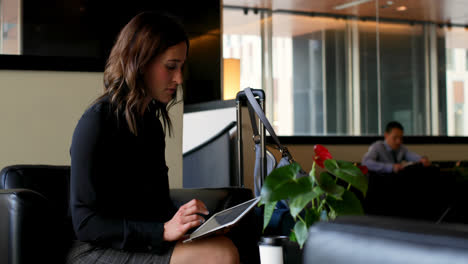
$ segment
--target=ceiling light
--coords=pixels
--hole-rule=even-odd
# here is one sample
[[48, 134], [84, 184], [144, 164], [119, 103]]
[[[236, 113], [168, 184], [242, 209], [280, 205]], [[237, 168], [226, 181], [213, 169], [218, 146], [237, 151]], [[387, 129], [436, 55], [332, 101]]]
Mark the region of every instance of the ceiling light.
[[395, 9], [398, 11], [406, 11], [407, 9], [407, 7], [405, 6], [400, 6]]
[[350, 7], [359, 5], [365, 3], [370, 2], [375, 0], [357, 0], [355, 1], [354, 1], [340, 5], [335, 6], [334, 9], [336, 10], [340, 10], [345, 9]]

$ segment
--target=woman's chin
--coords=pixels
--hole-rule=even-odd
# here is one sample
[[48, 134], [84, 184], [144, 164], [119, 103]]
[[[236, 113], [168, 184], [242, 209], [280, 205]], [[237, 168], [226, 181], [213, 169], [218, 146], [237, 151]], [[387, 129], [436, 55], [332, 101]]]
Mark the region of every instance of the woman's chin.
[[156, 100], [163, 104], [167, 104], [173, 99], [172, 96], [168, 96], [163, 98], [157, 99]]
[[175, 98], [175, 93], [164, 93], [153, 97], [155, 100], [163, 104], [167, 104]]

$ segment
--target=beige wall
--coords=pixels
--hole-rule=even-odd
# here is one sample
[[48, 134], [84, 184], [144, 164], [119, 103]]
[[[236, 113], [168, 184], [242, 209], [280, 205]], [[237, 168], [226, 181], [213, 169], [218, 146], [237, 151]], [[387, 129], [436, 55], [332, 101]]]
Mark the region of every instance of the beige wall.
[[169, 169], [169, 180], [171, 188], [182, 188], [183, 172], [183, 164], [182, 153], [183, 139], [182, 141], [183, 133], [183, 102], [177, 104], [170, 109], [170, 115], [173, 126], [173, 137], [166, 136], [166, 162]]
[[[13, 164], [41, 164], [70, 165], [69, 149], [73, 131], [83, 112], [102, 91], [102, 73], [74, 72], [28, 71], [0, 71], [0, 168]], [[166, 157], [169, 168], [170, 187], [182, 187], [182, 119], [183, 105], [179, 104], [170, 112], [173, 119], [175, 135], [167, 140]]]

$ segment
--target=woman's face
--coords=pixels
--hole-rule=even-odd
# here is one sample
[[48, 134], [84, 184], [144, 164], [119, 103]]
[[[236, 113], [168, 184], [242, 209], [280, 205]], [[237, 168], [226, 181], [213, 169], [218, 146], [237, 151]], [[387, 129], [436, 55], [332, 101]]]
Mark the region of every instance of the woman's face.
[[148, 93], [151, 98], [166, 104], [173, 99], [175, 93], [178, 85], [182, 84], [183, 81], [182, 76], [182, 67], [186, 59], [187, 50], [187, 46], [185, 42], [181, 42], [178, 44], [170, 47], [163, 53], [155, 57], [146, 67], [144, 73], [144, 82]]

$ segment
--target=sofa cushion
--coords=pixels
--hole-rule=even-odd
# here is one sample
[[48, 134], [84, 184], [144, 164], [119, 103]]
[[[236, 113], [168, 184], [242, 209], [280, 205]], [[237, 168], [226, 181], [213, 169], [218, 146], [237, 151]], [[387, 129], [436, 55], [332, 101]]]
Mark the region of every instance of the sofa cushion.
[[462, 225], [435, 224], [426, 222], [387, 218], [381, 217], [357, 216], [355, 217], [342, 217], [333, 222], [321, 222], [312, 226], [309, 232], [309, 238], [306, 243], [304, 255], [304, 263], [358, 263], [362, 264], [369, 263], [416, 263], [420, 264], [429, 263], [468, 263], [468, 226]]

